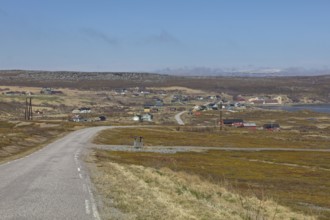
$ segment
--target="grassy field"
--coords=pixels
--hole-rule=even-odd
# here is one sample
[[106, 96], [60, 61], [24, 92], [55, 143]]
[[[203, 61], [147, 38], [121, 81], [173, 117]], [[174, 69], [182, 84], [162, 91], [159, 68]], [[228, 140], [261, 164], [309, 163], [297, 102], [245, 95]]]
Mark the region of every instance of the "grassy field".
[[[269, 198], [291, 208], [296, 211], [300, 212], [304, 212], [306, 216], [311, 215], [318, 215], [320, 219], [328, 219], [330, 216], [330, 177], [330, 168], [328, 162], [330, 159], [330, 153], [282, 152], [239, 152], [211, 151], [203, 153], [184, 153], [170, 154], [119, 152], [96, 150], [97, 163], [107, 177], [112, 176], [113, 166], [123, 166], [128, 167], [135, 165], [152, 168], [157, 172], [161, 172], [165, 168], [169, 168], [176, 175], [182, 171], [188, 175], [197, 175], [204, 181], [218, 187], [224, 187], [232, 192], [240, 194], [244, 196], [255, 196], [262, 200]], [[193, 186], [198, 187], [199, 182], [191, 182]], [[111, 190], [108, 186], [104, 185], [102, 190]], [[283, 219], [304, 219], [303, 218], [285, 218]], [[234, 200], [239, 205], [239, 201]], [[269, 217], [265, 219], [273, 219]]]
[[[231, 163], [227, 160], [221, 162], [221, 158], [214, 154], [212, 159], [209, 155], [193, 154], [184, 154], [164, 155], [148, 153], [109, 152], [100, 150], [95, 152], [93, 159], [97, 166], [92, 169], [92, 179], [103, 201], [103, 207], [100, 215], [105, 219], [259, 219], [314, 219], [315, 213], [309, 210], [302, 214], [285, 207], [279, 205], [271, 199], [266, 191], [245, 183], [232, 185], [230, 178], [223, 179], [223, 170], [229, 167], [229, 164], [221, 169], [217, 170], [221, 163]], [[213, 175], [207, 173], [212, 169]], [[244, 186], [249, 185], [248, 191]], [[235, 166], [232, 170], [239, 168]]]
[[75, 124], [71, 123], [63, 122], [44, 122], [40, 121], [36, 122], [21, 122], [17, 121], [13, 122], [8, 122], [0, 121], [0, 163], [23, 156], [29, 154], [45, 145], [50, 142], [62, 136], [68, 132], [72, 131], [78, 128]]
[[[330, 152], [284, 152], [278, 151], [266, 152], [220, 151], [214, 150], [200, 153], [194, 152], [188, 152], [172, 154], [165, 154], [141, 152], [128, 152], [96, 150], [96, 163], [101, 164], [99, 170], [109, 177], [113, 174], [104, 167], [123, 166], [127, 169], [137, 166], [153, 169], [156, 173], [165, 168], [175, 173], [183, 172], [188, 175], [196, 175], [210, 184], [224, 186], [232, 192], [246, 196], [253, 195], [260, 199], [269, 198], [306, 215], [317, 215], [321, 219], [330, 219], [330, 164]], [[278, 132], [272, 132], [261, 130], [252, 131], [239, 128], [226, 127], [221, 133], [218, 127], [210, 126], [172, 126], [110, 129], [104, 131], [93, 141], [98, 144], [119, 145], [132, 145], [134, 136], [143, 136], [145, 146], [197, 146], [257, 148], [290, 148], [329, 149], [330, 121], [328, 115], [309, 112], [302, 112], [290, 113], [278, 111], [247, 111], [243, 112], [230, 113], [227, 118], [240, 118], [260, 124], [275, 120], [281, 124], [282, 129]], [[190, 119], [188, 114], [183, 117], [186, 122], [190, 120], [194, 124], [210, 121], [217, 117], [217, 113], [204, 111], [201, 117]]]
[[[104, 199], [105, 207], [103, 211], [116, 214], [124, 219], [260, 219], [309, 219], [316, 214], [322, 219], [330, 219], [330, 167], [329, 163], [330, 153], [304, 152], [240, 152], [212, 151], [197, 153], [192, 152], [168, 154], [120, 152], [96, 150], [92, 162], [97, 165], [92, 173], [93, 180]], [[106, 81], [94, 83], [99, 90], [103, 86], [104, 91], [76, 90], [76, 83], [69, 89], [60, 89], [64, 94], [59, 96], [37, 95], [33, 97], [34, 110], [41, 108], [46, 114], [33, 122], [22, 122], [22, 109], [26, 96], [0, 96], [1, 109], [0, 118], [6, 121], [0, 121], [0, 163], [33, 152], [67, 132], [87, 126], [110, 125], [153, 125], [153, 127], [145, 127], [114, 129], [104, 131], [93, 141], [98, 144], [121, 145], [132, 145], [134, 136], [143, 136], [145, 146], [193, 146], [259, 148], [289, 148], [330, 149], [330, 115], [304, 111], [292, 113], [279, 111], [265, 111], [250, 109], [238, 112], [224, 112], [223, 118], [240, 118], [248, 122], [256, 122], [259, 128], [265, 123], [273, 122], [281, 125], [281, 132], [272, 132], [261, 130], [249, 130], [241, 128], [226, 127], [220, 132], [217, 123], [219, 119], [219, 111], [204, 111], [199, 116], [184, 114], [182, 117], [187, 126], [174, 126], [174, 113], [163, 110], [154, 114], [154, 122], [137, 124], [132, 121], [132, 116], [142, 112], [144, 103], [151, 100], [153, 95], [141, 97], [115, 95]], [[65, 121], [71, 114], [72, 110], [84, 106], [93, 108], [93, 113], [88, 117], [95, 117], [101, 114], [108, 117], [107, 122], [83, 123], [70, 123]], [[227, 87], [218, 82], [212, 84], [211, 90], [220, 91], [225, 88], [229, 91], [237, 87], [237, 79], [224, 79], [231, 82]], [[253, 94], [268, 90], [272, 80], [267, 80], [267, 85], [256, 90], [247, 83]], [[211, 80], [202, 80], [201, 89], [208, 87]], [[288, 206], [296, 212], [303, 212], [305, 216], [300, 215], [280, 205]], [[186, 82], [199, 84], [200, 79], [191, 79]], [[29, 90], [29, 88], [10, 87], [11, 90]], [[172, 97], [169, 93], [164, 99], [169, 103]], [[38, 93], [41, 87], [35, 87], [32, 92]], [[172, 87], [173, 91], [184, 89], [180, 87]], [[275, 88], [274, 94], [282, 93]], [[187, 109], [197, 103], [190, 103]], [[170, 83], [164, 82], [165, 89]], [[90, 87], [90, 83], [86, 83], [86, 88]], [[115, 84], [120, 87], [125, 84]], [[197, 94], [202, 91], [194, 90]]]
[[304, 136], [300, 133], [289, 131], [272, 132], [266, 131], [250, 131], [237, 128], [232, 128], [222, 132], [212, 127], [208, 128], [202, 127], [180, 127], [180, 131], [177, 127], [154, 127], [150, 128], [129, 128], [105, 130], [94, 140], [98, 144], [107, 144], [130, 145], [132, 144], [134, 136], [144, 136], [144, 144], [147, 146], [201, 146], [218, 147], [267, 148], [323, 148], [327, 149], [330, 148], [328, 137], [320, 138], [319, 136], [307, 135], [307, 132]]
[[[223, 119], [230, 119], [237, 118], [242, 119], [246, 122], [253, 122], [257, 123], [257, 126], [262, 127], [263, 124], [268, 123], [279, 123], [284, 130], [288, 130], [298, 132], [310, 132], [315, 133], [323, 131], [319, 129], [330, 127], [330, 118], [329, 114], [323, 113], [319, 113], [308, 111], [301, 111], [293, 112], [270, 110], [260, 110], [253, 108], [247, 108], [249, 109], [242, 110], [235, 112], [223, 111]], [[203, 125], [214, 126], [215, 122], [219, 120], [219, 111], [202, 111], [200, 116], [188, 115], [183, 115], [183, 119], [184, 119], [187, 125]], [[329, 130], [324, 130], [329, 132]]]

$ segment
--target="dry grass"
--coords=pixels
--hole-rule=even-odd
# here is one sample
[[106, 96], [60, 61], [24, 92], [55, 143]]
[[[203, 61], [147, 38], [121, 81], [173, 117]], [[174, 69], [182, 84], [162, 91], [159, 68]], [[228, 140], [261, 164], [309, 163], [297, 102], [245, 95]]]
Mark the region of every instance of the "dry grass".
[[228, 129], [225, 131], [219, 133], [218, 128], [208, 127], [180, 127], [179, 131], [177, 127], [155, 127], [151, 128], [134, 128], [112, 129], [101, 132], [99, 136], [94, 141], [99, 144], [107, 144], [130, 145], [132, 144], [134, 136], [143, 136], [145, 145], [148, 146], [198, 146], [221, 147], [240, 147], [247, 148], [251, 147], [256, 148], [329, 148], [329, 140], [326, 138], [321, 138], [318, 136], [303, 136], [300, 132], [288, 131], [275, 132], [263, 131], [250, 131], [243, 129]]
[[[239, 118], [245, 121], [250, 122], [256, 122], [258, 126], [263, 127], [261, 126], [265, 123], [275, 122], [280, 123], [281, 126], [288, 127], [291, 129], [298, 129], [307, 126], [318, 128], [315, 126], [322, 124], [330, 127], [330, 118], [329, 114], [325, 113], [318, 113], [310, 111], [303, 111], [291, 112], [272, 110], [261, 110], [248, 108], [248, 109], [235, 112], [223, 111], [223, 118]], [[219, 120], [219, 112], [210, 110], [211, 111], [202, 111], [200, 116], [188, 115], [183, 115], [186, 123], [192, 125], [205, 125], [209, 124], [214, 125], [214, 122]]]
[[[297, 211], [303, 212], [307, 215], [319, 215], [320, 219], [328, 219], [330, 216], [330, 205], [329, 201], [330, 191], [330, 172], [328, 162], [330, 159], [330, 153], [292, 152], [233, 152], [213, 151], [202, 153], [187, 153], [165, 154], [150, 153], [114, 152], [99, 150], [96, 153], [97, 162], [100, 166], [99, 169], [107, 175], [111, 175], [113, 168], [109, 168], [107, 163], [118, 163], [124, 167], [130, 167], [130, 165], [135, 165], [152, 168], [157, 172], [165, 168], [173, 170], [177, 172], [183, 172], [198, 176], [215, 184], [223, 186], [223, 182], [229, 183], [230, 189], [237, 194], [246, 195], [253, 195], [264, 201], [266, 197], [271, 197], [283, 205], [288, 206]], [[201, 184], [197, 181], [191, 180], [191, 186]]]
[[21, 122], [17, 121], [13, 122], [8, 122], [0, 121], [0, 163], [23, 156], [31, 153], [39, 149], [43, 146], [52, 141], [75, 129], [75, 124], [71, 123], [61, 122]]
[[[93, 174], [93, 180], [98, 190], [102, 195], [105, 208], [101, 211], [104, 219], [258, 219], [314, 219], [314, 217], [296, 213], [285, 207], [281, 206], [265, 197], [258, 199], [254, 195], [244, 196], [226, 189], [223, 184], [212, 183], [202, 179], [198, 176], [189, 174], [185, 172], [175, 172], [167, 168], [153, 168], [112, 162], [114, 157], [123, 157], [118, 155], [111, 155], [104, 152], [97, 152], [97, 167]], [[113, 212], [113, 209], [121, 210], [121, 213]]]
[[[299, 112], [266, 111], [254, 110], [247, 110], [242, 112], [232, 113], [228, 112], [226, 118], [241, 118], [246, 121], [255, 122], [261, 127], [264, 123], [275, 122], [280, 123], [282, 130], [279, 132], [272, 132], [261, 130], [250, 130], [242, 128], [237, 128], [225, 127], [221, 133], [219, 127], [215, 127], [215, 122], [219, 117], [217, 111], [205, 111], [199, 117], [186, 115], [183, 116], [186, 122], [192, 125], [184, 126], [174, 126], [146, 128], [140, 128], [120, 129], [104, 131], [96, 140], [97, 143], [104, 144], [116, 144], [131, 145], [134, 136], [143, 136], [145, 140], [145, 144], [149, 146], [161, 145], [166, 146], [199, 146], [222, 147], [237, 147], [270, 148], [329, 148], [330, 124], [330, 118], [328, 114], [315, 113], [306, 111]], [[193, 126], [198, 124], [204, 126]]]

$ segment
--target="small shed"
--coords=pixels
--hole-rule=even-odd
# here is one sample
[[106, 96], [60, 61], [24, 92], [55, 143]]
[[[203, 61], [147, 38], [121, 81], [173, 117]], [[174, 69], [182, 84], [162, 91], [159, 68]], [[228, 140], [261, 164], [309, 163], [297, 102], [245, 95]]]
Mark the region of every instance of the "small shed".
[[263, 125], [263, 129], [273, 131], [279, 131], [280, 129], [280, 125], [277, 123], [268, 123], [270, 124], [265, 124]]
[[99, 116], [100, 121], [106, 121], [106, 117], [104, 116]]
[[150, 106], [145, 106], [144, 109], [145, 114], [146, 113], [150, 113], [151, 109]]
[[141, 121], [142, 119], [141, 115], [136, 115], [133, 117], [133, 121]]
[[84, 107], [77, 109], [81, 112], [79, 113], [91, 113], [91, 109], [86, 107]]

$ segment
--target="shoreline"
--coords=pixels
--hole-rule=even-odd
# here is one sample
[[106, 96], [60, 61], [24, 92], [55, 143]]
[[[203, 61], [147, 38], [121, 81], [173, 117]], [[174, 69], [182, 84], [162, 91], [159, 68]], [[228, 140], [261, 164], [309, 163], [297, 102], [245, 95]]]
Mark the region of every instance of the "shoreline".
[[279, 110], [291, 112], [301, 111], [305, 110], [314, 112], [318, 113], [322, 113], [329, 114], [330, 112], [330, 104], [284, 104], [280, 105], [263, 105], [253, 106], [260, 109], [269, 110]]

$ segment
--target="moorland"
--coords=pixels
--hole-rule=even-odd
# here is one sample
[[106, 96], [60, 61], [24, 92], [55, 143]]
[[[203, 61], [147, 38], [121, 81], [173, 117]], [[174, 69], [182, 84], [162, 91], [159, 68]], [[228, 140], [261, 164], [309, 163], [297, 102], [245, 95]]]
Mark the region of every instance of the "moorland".
[[[135, 126], [105, 130], [95, 137], [88, 154], [84, 159], [90, 170], [90, 174], [99, 195], [101, 215], [106, 219], [118, 218], [133, 219], [172, 218], [176, 216], [180, 219], [277, 219], [328, 219], [330, 215], [330, 205], [328, 199], [330, 195], [330, 168], [328, 162], [330, 158], [330, 114], [307, 111], [290, 112], [264, 109], [247, 101], [251, 98], [259, 97], [270, 99], [281, 96], [284, 104], [317, 104], [330, 102], [330, 76], [277, 77], [184, 77], [142, 73], [94, 73], [27, 71], [0, 71], [0, 163], [29, 154], [71, 131], [91, 126], [116, 125]], [[252, 129], [234, 125], [220, 126], [220, 111], [222, 119], [231, 119], [238, 118], [255, 125]], [[33, 120], [24, 120], [27, 99], [32, 98]], [[133, 148], [133, 141], [136, 136], [144, 136], [144, 148], [138, 149]], [[152, 121], [133, 121], [134, 115], [153, 114]], [[274, 123], [281, 125], [279, 131], [264, 130], [263, 124]], [[183, 111], [182, 118], [184, 125], [178, 125], [174, 116]], [[196, 106], [206, 106], [210, 103], [217, 104], [217, 108], [196, 108]], [[219, 110], [220, 101], [226, 108]], [[245, 99], [234, 100], [238, 95]], [[107, 120], [101, 120], [99, 116], [104, 116]], [[80, 111], [87, 108], [89, 113]], [[232, 105], [239, 101], [241, 105]]]

